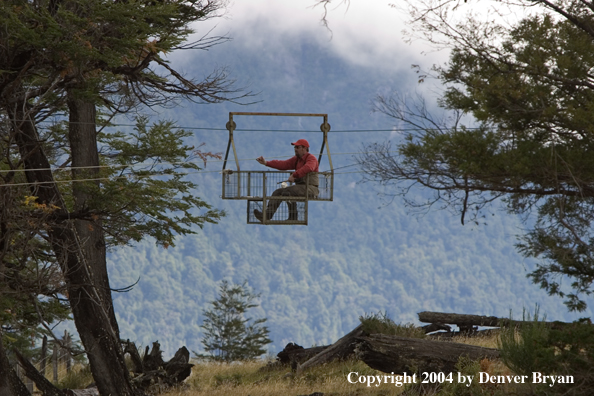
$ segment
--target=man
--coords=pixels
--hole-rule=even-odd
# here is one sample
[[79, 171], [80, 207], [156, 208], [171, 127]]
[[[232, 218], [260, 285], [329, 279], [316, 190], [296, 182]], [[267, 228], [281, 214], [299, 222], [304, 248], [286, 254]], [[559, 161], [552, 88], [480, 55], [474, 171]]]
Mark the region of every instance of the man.
[[[273, 192], [272, 196], [294, 196], [305, 197], [307, 192], [309, 197], [317, 196], [319, 193], [318, 187], [319, 183], [318, 174], [319, 167], [318, 162], [314, 155], [309, 153], [309, 142], [304, 139], [300, 139], [295, 142], [290, 144], [294, 145], [295, 156], [287, 160], [275, 160], [267, 161], [261, 156], [256, 159], [260, 164], [279, 170], [295, 170], [288, 179], [289, 183], [294, 181], [295, 185], [289, 187], [278, 189]], [[276, 212], [282, 201], [280, 200], [269, 200], [267, 203], [267, 219], [270, 220]], [[288, 220], [293, 221], [298, 220], [297, 205], [295, 202], [287, 202], [289, 210], [289, 216]], [[258, 220], [263, 221], [263, 213], [257, 209], [253, 211], [254, 215]], [[309, 187], [306, 188], [306, 180], [309, 173]]]

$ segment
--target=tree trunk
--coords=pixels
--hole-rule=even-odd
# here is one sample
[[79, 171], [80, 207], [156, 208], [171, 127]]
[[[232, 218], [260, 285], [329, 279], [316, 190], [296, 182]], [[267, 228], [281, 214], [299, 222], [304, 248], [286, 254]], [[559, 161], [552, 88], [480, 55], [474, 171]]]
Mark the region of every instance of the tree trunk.
[[[69, 111], [69, 138], [72, 161], [72, 180], [98, 178], [100, 173], [100, 167], [96, 135], [96, 111], [93, 103], [69, 97], [68, 103]], [[119, 342], [119, 329], [114, 311], [106, 263], [106, 252], [105, 239], [101, 219], [97, 217], [94, 221], [74, 219], [75, 228], [79, 239], [84, 242], [80, 248], [85, 259], [92, 271], [97, 291], [109, 317], [110, 322]], [[100, 180], [82, 182], [73, 182], [74, 212], [83, 212], [90, 209], [89, 204], [100, 185]], [[70, 91], [68, 96], [74, 96]]]
[[[113, 327], [115, 320], [111, 298], [106, 297], [110, 292], [104, 258], [94, 255], [105, 255], [105, 246], [96, 239], [83, 239], [78, 233], [82, 227], [73, 226], [70, 220], [55, 221], [47, 231], [53, 249], [59, 262], [67, 284], [70, 304], [75, 324], [88, 356], [92, 373], [101, 394], [113, 396], [128, 396], [134, 394], [128, 375], [119, 341], [118, 329]], [[32, 194], [38, 197], [37, 202], [57, 206], [55, 217], [68, 215], [67, 206], [54, 180], [49, 163], [37, 134], [34, 123], [30, 120], [16, 123], [16, 140], [26, 171], [27, 181], [31, 184]], [[14, 112], [12, 108], [8, 108], [9, 114], [14, 120], [27, 120], [32, 116], [25, 111], [27, 104], [21, 103]], [[88, 111], [77, 113], [74, 123], [85, 125], [92, 113], [94, 122], [94, 112]], [[71, 155], [78, 157], [78, 152]], [[89, 235], [84, 233], [85, 238]]]
[[[129, 396], [134, 394], [120, 343], [119, 330], [113, 309], [113, 305], [107, 271], [105, 242], [100, 222], [92, 222], [74, 219], [73, 241], [77, 255], [74, 272], [82, 279], [86, 279], [88, 283], [69, 282], [70, 299], [76, 326], [88, 356], [92, 374], [100, 394], [114, 396]], [[69, 134], [73, 171], [73, 179], [97, 175], [99, 168], [87, 168], [99, 166], [95, 127], [96, 117], [94, 104], [71, 97], [70, 91], [68, 103], [70, 117], [69, 124]], [[74, 211], [85, 211], [93, 191], [87, 183], [73, 182]], [[80, 287], [71, 287], [74, 285], [87, 285]]]
[[499, 357], [499, 350], [455, 343], [435, 341], [423, 339], [384, 335], [380, 334], [374, 334], [366, 337], [358, 337], [355, 352], [356, 357], [372, 368], [388, 373], [405, 373], [440, 372], [448, 373], [457, 371], [455, 366], [461, 356], [466, 356], [472, 360], [477, 360], [485, 358], [494, 359]]
[[18, 377], [16, 373], [13, 369], [7, 357], [2, 340], [2, 330], [0, 326], [0, 396], [31, 396], [25, 385]]
[[352, 354], [355, 346], [356, 338], [364, 334], [361, 324], [352, 331], [321, 352], [297, 367], [297, 374], [308, 368], [326, 363], [333, 360], [344, 359]]

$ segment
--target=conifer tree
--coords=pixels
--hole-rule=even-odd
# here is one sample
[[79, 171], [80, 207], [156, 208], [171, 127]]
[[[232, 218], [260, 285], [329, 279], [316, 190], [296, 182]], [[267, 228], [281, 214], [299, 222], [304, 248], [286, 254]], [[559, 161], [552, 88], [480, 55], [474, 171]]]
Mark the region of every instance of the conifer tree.
[[249, 309], [259, 306], [253, 302], [259, 295], [252, 292], [248, 287], [246, 281], [242, 284], [230, 284], [225, 279], [220, 285], [218, 298], [211, 302], [213, 308], [203, 311], [205, 318], [202, 327], [205, 331], [205, 335], [202, 341], [206, 351], [210, 354], [208, 358], [218, 361], [232, 362], [257, 358], [266, 352], [264, 347], [272, 341], [268, 338], [269, 330], [264, 324], [267, 319], [259, 319], [253, 320], [245, 316]]

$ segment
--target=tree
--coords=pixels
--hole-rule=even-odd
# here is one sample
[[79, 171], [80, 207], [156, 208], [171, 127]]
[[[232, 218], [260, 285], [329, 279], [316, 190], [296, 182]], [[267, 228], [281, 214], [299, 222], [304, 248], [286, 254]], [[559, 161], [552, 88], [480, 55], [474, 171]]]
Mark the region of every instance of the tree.
[[211, 303], [213, 308], [203, 311], [205, 318], [202, 327], [205, 331], [205, 335], [202, 341], [206, 351], [210, 354], [209, 358], [218, 361], [230, 362], [257, 358], [267, 351], [263, 347], [272, 342], [268, 337], [269, 331], [267, 327], [262, 325], [267, 319], [253, 320], [244, 316], [249, 309], [259, 306], [252, 302], [260, 296], [255, 294], [248, 288], [247, 283], [230, 285], [227, 280], [222, 280], [219, 290], [219, 297]]
[[[449, 115], [443, 118], [434, 118], [422, 99], [410, 100], [397, 95], [378, 98], [374, 108], [413, 128], [392, 148], [392, 142], [369, 144], [358, 158], [366, 180], [397, 188], [393, 193], [404, 195], [408, 203], [418, 208], [439, 205], [459, 213], [463, 224], [468, 217], [476, 222], [495, 201], [502, 201], [510, 213], [524, 216], [529, 228], [516, 247], [526, 256], [539, 259], [537, 266], [528, 276], [550, 294], [562, 297], [570, 310], [582, 311], [587, 307], [582, 295], [591, 295], [594, 276], [594, 158], [591, 154], [594, 147], [594, 88], [592, 70], [594, 63], [594, 8], [587, 2], [559, 1], [520, 1], [515, 3], [530, 12], [508, 27], [499, 19], [483, 21], [468, 16], [455, 23], [451, 19], [461, 1], [431, 1], [411, 3], [415, 31], [434, 44], [451, 49], [449, 63], [431, 70], [446, 88], [438, 103]], [[411, 191], [416, 187], [432, 190], [433, 196], [425, 202], [412, 198]], [[464, 125], [463, 116], [471, 116], [471, 122]]]
[[34, 351], [34, 340], [48, 334], [52, 329], [42, 327], [40, 317], [50, 323], [69, 320], [70, 308], [66, 300], [60, 296], [66, 293], [66, 287], [55, 259], [52, 255], [45, 253], [50, 249], [45, 242], [36, 237], [36, 232], [42, 223], [48, 221], [53, 209], [36, 204], [33, 197], [27, 197], [27, 192], [24, 186], [12, 188], [0, 190], [0, 255], [0, 321], [4, 336], [4, 341], [19, 349], [25, 356], [30, 357]]
[[[164, 58], [165, 53], [178, 49], [204, 49], [225, 39], [204, 37], [190, 44], [184, 43], [191, 33], [190, 24], [217, 16], [225, 4], [218, 0], [183, 0], [116, 2], [101, 0], [11, 0], [0, 3], [0, 117], [2, 124], [1, 189], [27, 195], [16, 196], [15, 203], [31, 198], [30, 203], [48, 211], [41, 222], [37, 211], [24, 218], [22, 224], [38, 224], [33, 228], [19, 233], [38, 244], [34, 251], [38, 258], [44, 254], [59, 265], [75, 323], [88, 357], [93, 375], [101, 394], [130, 395], [136, 392], [131, 386], [120, 346], [119, 332], [113, 309], [105, 259], [107, 248], [151, 236], [164, 247], [172, 245], [175, 235], [193, 233], [193, 227], [216, 221], [222, 214], [194, 195], [195, 185], [183, 179], [185, 169], [200, 169], [194, 160], [213, 156], [182, 143], [188, 133], [167, 122], [158, 122], [152, 126], [141, 117], [134, 131], [127, 133], [107, 129], [111, 118], [132, 109], [139, 110], [141, 105], [163, 105], [179, 97], [212, 103], [238, 98], [224, 70], [218, 70], [200, 82], [185, 77], [171, 67]], [[12, 244], [11, 222], [1, 223], [0, 245], [6, 247]], [[10, 267], [4, 260], [0, 269]]]

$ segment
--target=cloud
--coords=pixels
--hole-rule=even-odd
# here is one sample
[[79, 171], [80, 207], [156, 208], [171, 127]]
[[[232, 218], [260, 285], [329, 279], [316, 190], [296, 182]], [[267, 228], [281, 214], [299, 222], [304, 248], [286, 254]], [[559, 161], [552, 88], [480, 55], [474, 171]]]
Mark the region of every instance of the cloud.
[[283, 47], [295, 42], [294, 38], [306, 35], [315, 40], [324, 48], [351, 63], [373, 69], [383, 70], [406, 67], [413, 63], [425, 62], [429, 66], [437, 59], [445, 59], [444, 53], [423, 58], [422, 52], [428, 50], [419, 41], [413, 45], [405, 43], [402, 33], [406, 16], [402, 11], [389, 7], [388, 2], [375, 0], [351, 0], [348, 7], [338, 0], [328, 10], [329, 30], [321, 22], [323, 11], [322, 7], [313, 7], [315, 0], [250, 0], [231, 3], [225, 17], [195, 24], [196, 36], [202, 35], [214, 28], [213, 34], [230, 35], [236, 45], [257, 50], [283, 48], [286, 52], [292, 49]]

